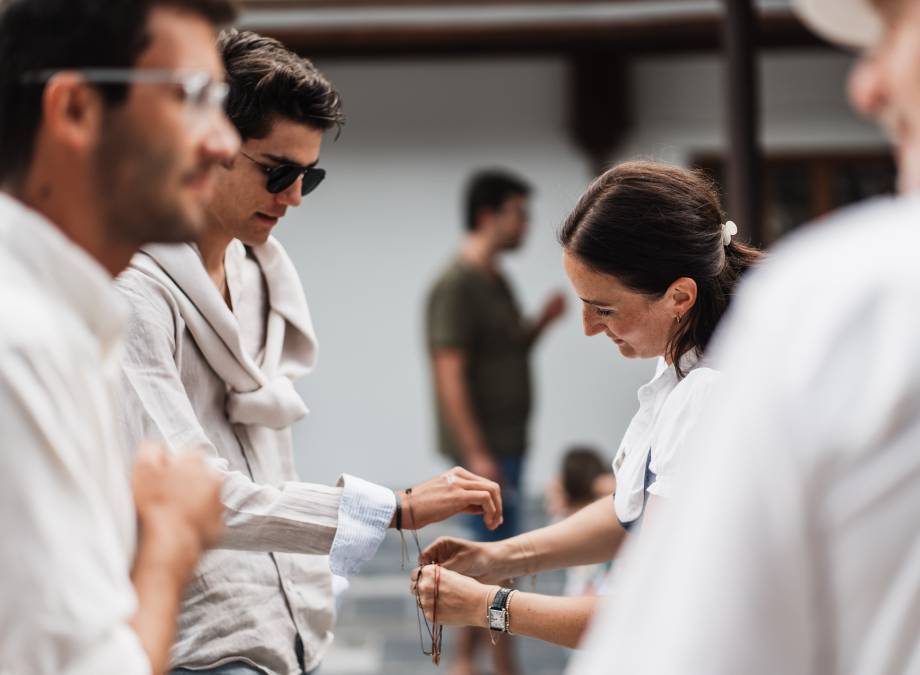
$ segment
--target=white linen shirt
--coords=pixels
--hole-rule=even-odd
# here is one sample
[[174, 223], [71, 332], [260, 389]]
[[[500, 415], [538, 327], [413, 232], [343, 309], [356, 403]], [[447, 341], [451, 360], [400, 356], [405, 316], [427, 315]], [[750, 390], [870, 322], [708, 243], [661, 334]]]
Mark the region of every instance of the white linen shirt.
[[708, 675], [905, 675], [920, 672], [920, 256], [920, 197], [876, 201], [847, 211], [790, 239], [744, 283], [709, 356], [724, 377], [697, 433], [685, 449], [686, 469], [680, 476], [673, 505], [649, 522], [641, 539], [628, 549], [613, 584], [611, 602], [599, 613], [583, 651], [567, 670], [573, 675], [598, 675], [606, 673]]
[[[332, 641], [335, 612], [331, 572], [346, 576], [375, 554], [396, 509], [393, 491], [345, 474], [337, 487], [301, 482], [294, 466], [291, 429], [259, 428], [260, 445], [253, 443], [246, 425], [231, 424], [226, 411], [227, 387], [208, 362], [182, 318], [172, 289], [132, 266], [117, 279], [117, 287], [132, 306], [123, 365], [126, 406], [123, 428], [132, 446], [146, 437], [163, 442], [174, 451], [196, 445], [204, 449], [224, 476], [223, 501], [227, 510], [226, 530], [220, 549], [206, 553], [186, 591], [172, 657], [172, 667], [206, 668], [230, 661], [242, 661], [282, 674], [302, 672], [295, 656], [295, 643], [299, 638], [304, 650], [303, 670], [310, 671], [318, 665]], [[254, 360], [264, 347], [268, 298], [262, 269], [237, 240], [227, 249], [225, 264], [233, 314], [238, 322], [242, 344]], [[224, 302], [202, 268], [201, 275], [220, 305]]]
[[0, 426], [4, 448], [0, 456], [0, 546], [0, 673], [15, 675], [97, 675], [104, 673], [147, 675], [150, 662], [129, 622], [136, 609], [136, 597], [129, 576], [135, 545], [135, 517], [124, 453], [117, 441], [114, 411], [118, 402], [118, 356], [126, 312], [107, 272], [42, 216], [0, 192], [0, 370]]
[[[618, 520], [627, 527], [636, 522], [643, 516], [647, 498], [645, 494], [669, 497], [673, 471], [686, 437], [696, 422], [699, 412], [719, 374], [714, 370], [702, 364], [692, 351], [681, 357], [681, 364], [685, 377], [679, 380], [675, 366], [668, 366], [663, 358], [659, 358], [654, 378], [638, 390], [639, 409], [629, 424], [613, 461], [613, 469], [616, 479], [614, 506]], [[647, 469], [652, 472], [653, 480], [647, 485]]]

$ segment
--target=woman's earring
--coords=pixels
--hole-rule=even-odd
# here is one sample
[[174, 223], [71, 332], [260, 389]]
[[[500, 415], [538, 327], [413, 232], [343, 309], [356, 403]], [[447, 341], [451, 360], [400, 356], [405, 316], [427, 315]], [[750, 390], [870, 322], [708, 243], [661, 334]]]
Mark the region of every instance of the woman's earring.
[[675, 318], [677, 323], [680, 324], [681, 320], [681, 316], [679, 314], [675, 316]]

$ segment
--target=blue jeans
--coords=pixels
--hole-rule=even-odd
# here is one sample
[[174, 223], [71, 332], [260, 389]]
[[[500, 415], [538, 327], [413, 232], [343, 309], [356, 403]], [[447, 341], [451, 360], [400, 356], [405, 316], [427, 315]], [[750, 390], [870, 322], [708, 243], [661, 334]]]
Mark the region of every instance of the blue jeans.
[[503, 523], [494, 531], [489, 531], [480, 515], [472, 515], [467, 517], [467, 523], [472, 532], [472, 538], [477, 541], [489, 542], [502, 540], [514, 536], [520, 532], [519, 514], [521, 497], [520, 486], [524, 463], [522, 457], [512, 457], [498, 460], [502, 476], [501, 489], [503, 508]]

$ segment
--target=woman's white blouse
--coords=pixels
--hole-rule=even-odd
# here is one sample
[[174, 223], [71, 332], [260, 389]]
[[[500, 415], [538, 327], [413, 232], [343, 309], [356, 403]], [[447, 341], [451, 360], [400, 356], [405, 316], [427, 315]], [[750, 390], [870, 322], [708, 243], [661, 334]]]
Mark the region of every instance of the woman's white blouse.
[[643, 514], [646, 501], [646, 493], [667, 498], [670, 494], [676, 460], [687, 437], [719, 376], [718, 372], [704, 365], [694, 353], [687, 353], [680, 360], [686, 377], [678, 379], [675, 367], [667, 365], [663, 358], [659, 359], [654, 377], [638, 390], [639, 410], [630, 422], [613, 462], [617, 485], [614, 497], [615, 512], [620, 522], [626, 526], [638, 520]]

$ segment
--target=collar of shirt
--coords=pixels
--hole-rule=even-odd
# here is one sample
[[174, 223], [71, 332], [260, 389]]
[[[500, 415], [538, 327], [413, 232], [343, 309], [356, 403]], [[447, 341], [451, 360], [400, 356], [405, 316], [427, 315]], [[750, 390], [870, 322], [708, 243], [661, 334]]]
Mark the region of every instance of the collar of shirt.
[[[230, 311], [235, 313], [240, 305], [243, 287], [242, 270], [247, 255], [245, 246], [239, 239], [233, 239], [227, 247], [224, 257], [224, 268], [227, 290], [230, 297]], [[203, 266], [204, 261], [197, 243], [189, 243], [188, 246], [196, 253]]]
[[6, 194], [0, 193], [0, 247], [8, 252], [32, 278], [35, 283], [48, 289], [53, 295], [58, 297], [81, 318], [99, 342], [103, 357], [108, 357], [120, 343], [127, 320], [127, 310], [114, 288], [111, 277], [104, 268], [81, 248], [72, 242], [54, 225], [42, 215]]
[[[638, 393], [638, 398], [641, 406], [647, 405], [656, 397], [662, 394], [667, 394], [678, 382], [676, 368], [668, 364], [662, 356], [657, 359], [655, 374], [649, 382], [639, 388]], [[679, 362], [681, 368], [685, 375], [701, 364], [701, 358], [695, 350], [690, 350], [681, 356]]]

